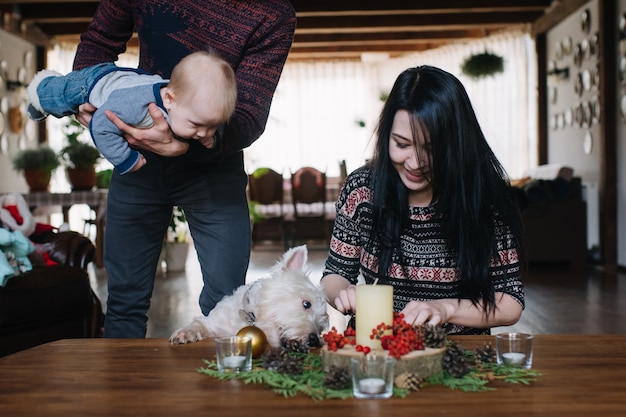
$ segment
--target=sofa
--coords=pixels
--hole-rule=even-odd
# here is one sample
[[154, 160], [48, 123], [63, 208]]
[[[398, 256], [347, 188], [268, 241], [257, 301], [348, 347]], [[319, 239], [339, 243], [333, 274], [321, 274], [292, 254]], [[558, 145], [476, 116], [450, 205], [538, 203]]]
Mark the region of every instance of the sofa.
[[587, 225], [586, 204], [582, 197], [582, 188], [581, 179], [575, 176], [572, 168], [559, 165], [544, 165], [528, 171], [524, 178], [512, 183], [520, 205], [524, 225], [526, 260], [531, 263], [568, 263], [573, 266], [579, 266], [585, 263], [587, 256]]
[[87, 338], [100, 336], [104, 317], [101, 302], [91, 288], [87, 267], [94, 259], [95, 247], [88, 238], [76, 232], [68, 231], [61, 232], [49, 231], [30, 238], [37, 249], [30, 256], [32, 260], [32, 269], [9, 279], [4, 286], [0, 286], [0, 357], [47, 342], [67, 338]]

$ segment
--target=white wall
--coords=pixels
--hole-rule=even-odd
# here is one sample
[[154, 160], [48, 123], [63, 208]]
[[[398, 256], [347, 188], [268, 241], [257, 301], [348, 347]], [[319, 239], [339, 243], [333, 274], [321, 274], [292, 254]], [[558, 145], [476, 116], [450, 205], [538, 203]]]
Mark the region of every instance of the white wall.
[[[25, 113], [26, 103], [25, 91], [21, 89], [9, 91], [6, 85], [6, 80], [28, 83], [34, 74], [37, 66], [35, 61], [36, 53], [35, 46], [10, 33], [0, 29], [0, 76], [3, 80], [0, 84], [0, 126], [5, 126], [0, 135], [0, 194], [12, 191], [26, 192], [28, 188], [21, 174], [16, 173], [13, 169], [11, 161], [11, 156], [20, 149], [28, 147], [36, 147], [38, 140], [37, 127], [36, 123], [28, 119]], [[9, 113], [13, 114], [20, 112], [24, 128], [17, 132], [13, 132], [10, 128]]]
[[[548, 76], [548, 162], [552, 164], [562, 164], [573, 168], [575, 175], [582, 178], [585, 189], [583, 195], [587, 200], [587, 223], [588, 245], [590, 249], [599, 245], [599, 213], [597, 197], [600, 175], [600, 164], [601, 156], [599, 143], [601, 131], [601, 118], [595, 119], [592, 112], [589, 119], [579, 123], [579, 119], [587, 110], [595, 108], [593, 103], [599, 103], [599, 82], [582, 83], [583, 88], [576, 90], [579, 79], [598, 79], [592, 75], [598, 72], [599, 54], [590, 52], [590, 45], [594, 36], [599, 33], [599, 5], [597, 0], [593, 0], [581, 7], [565, 19], [547, 34], [547, 52], [548, 72], [553, 66], [560, 70], [567, 69], [569, 73], [568, 77]], [[590, 21], [588, 32], [582, 29], [581, 16], [585, 10], [589, 11]], [[577, 47], [588, 51], [581, 60], [576, 59]], [[568, 43], [572, 48], [566, 48]]]

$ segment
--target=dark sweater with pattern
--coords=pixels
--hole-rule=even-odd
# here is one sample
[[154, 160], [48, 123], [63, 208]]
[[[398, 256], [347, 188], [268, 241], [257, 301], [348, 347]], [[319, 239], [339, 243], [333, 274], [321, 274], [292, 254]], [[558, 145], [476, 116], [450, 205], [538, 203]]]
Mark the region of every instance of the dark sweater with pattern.
[[[348, 176], [336, 205], [336, 219], [330, 246], [330, 252], [322, 275], [337, 274], [356, 284], [360, 273], [369, 285], [378, 279], [380, 283], [392, 285], [394, 289], [394, 311], [401, 311], [410, 300], [453, 299], [461, 297], [459, 285], [460, 273], [456, 266], [456, 256], [448, 250], [440, 218], [432, 207], [410, 207], [410, 226], [400, 236], [400, 249], [394, 253], [389, 276], [378, 275], [378, 245], [374, 243], [374, 249], [368, 251], [367, 241], [373, 224], [372, 207], [372, 194], [369, 185], [369, 170], [363, 166]], [[501, 262], [492, 261], [489, 270], [495, 292], [501, 292], [511, 295], [523, 306], [524, 298], [520, 265], [514, 240], [507, 226], [501, 223], [496, 225], [496, 243]], [[490, 329], [474, 329], [456, 325], [446, 324], [449, 333], [477, 334], [488, 333]]]
[[138, 35], [140, 53], [139, 68], [169, 79], [173, 67], [185, 56], [197, 50], [211, 48], [232, 65], [236, 73], [238, 89], [238, 100], [235, 113], [226, 127], [217, 150], [209, 150], [193, 140], [187, 156], [193, 159], [205, 160], [233, 153], [247, 147], [259, 137], [265, 128], [273, 95], [293, 40], [296, 23], [295, 12], [288, 0], [101, 0], [94, 18], [87, 31], [81, 37], [74, 64], [75, 70], [103, 62], [114, 62], [120, 53], [125, 52], [127, 42], [135, 31]]

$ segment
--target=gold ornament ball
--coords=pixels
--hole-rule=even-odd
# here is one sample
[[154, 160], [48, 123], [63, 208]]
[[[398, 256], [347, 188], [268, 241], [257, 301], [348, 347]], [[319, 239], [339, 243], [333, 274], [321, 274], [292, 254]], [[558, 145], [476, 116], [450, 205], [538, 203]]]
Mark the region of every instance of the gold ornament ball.
[[268, 342], [265, 334], [262, 330], [255, 326], [247, 326], [238, 331], [237, 336], [244, 337], [248, 337], [251, 339], [252, 351], [252, 358], [258, 358], [263, 354], [266, 349]]

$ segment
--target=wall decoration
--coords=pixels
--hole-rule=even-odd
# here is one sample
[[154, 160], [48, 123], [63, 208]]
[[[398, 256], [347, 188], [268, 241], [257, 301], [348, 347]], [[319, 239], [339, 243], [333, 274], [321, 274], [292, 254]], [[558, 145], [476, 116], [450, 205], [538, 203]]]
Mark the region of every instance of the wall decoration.
[[10, 93], [8, 102], [9, 106], [8, 111], [9, 131], [14, 134], [21, 134], [23, 130], [25, 122], [25, 117], [24, 110], [22, 93], [21, 89], [19, 90], [15, 90]]
[[594, 96], [591, 101], [592, 115], [592, 124], [595, 124], [600, 123], [601, 119], [601, 105], [598, 96]]
[[27, 51], [24, 55], [24, 60], [23, 64], [26, 69], [31, 69], [33, 66], [33, 55], [32, 51]]
[[563, 59], [564, 54], [562, 42], [561, 43], [560, 41], [555, 43], [555, 56], [556, 60], [560, 60]]
[[583, 90], [583, 78], [582, 73], [578, 73], [576, 77], [576, 79], [574, 83], [574, 91], [579, 97], [582, 96]]
[[581, 43], [579, 43], [575, 46], [573, 58], [574, 58], [574, 63], [579, 69], [582, 65], [582, 63], [584, 59], [584, 50], [583, 52]]
[[592, 153], [593, 147], [593, 138], [592, 133], [588, 130], [587, 130], [584, 137], [583, 142], [583, 149], [584, 153], [588, 155]]
[[573, 126], [573, 121], [574, 123], [573, 116], [573, 112], [571, 108], [568, 108], [564, 113], [564, 118], [565, 126], [569, 127]]
[[570, 36], [566, 36], [562, 41], [562, 51], [564, 55], [568, 56], [572, 54], [573, 44], [572, 37]]
[[599, 33], [597, 32], [590, 37], [589, 42], [589, 46], [590, 54], [591, 56], [595, 56], [599, 55]]
[[588, 91], [592, 90], [591, 89], [592, 83], [591, 78], [591, 74], [589, 70], [584, 70], [581, 74], [583, 90]]
[[589, 33], [591, 24], [591, 14], [590, 9], [586, 9], [581, 13], [580, 22], [581, 26], [581, 30], [585, 33]]

